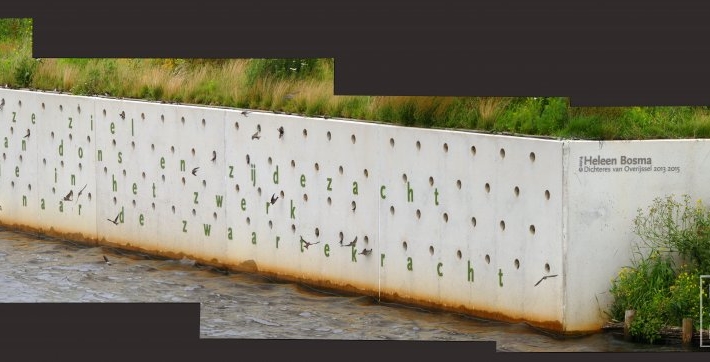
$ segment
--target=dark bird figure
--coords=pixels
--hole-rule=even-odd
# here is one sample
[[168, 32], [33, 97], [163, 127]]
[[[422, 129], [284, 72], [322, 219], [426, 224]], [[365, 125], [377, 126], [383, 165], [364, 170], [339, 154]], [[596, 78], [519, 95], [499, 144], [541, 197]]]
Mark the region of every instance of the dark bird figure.
[[85, 184], [85, 186], [79, 191], [77, 195], [77, 201], [76, 199], [77, 203], [79, 198], [80, 197], [84, 190], [87, 186], [89, 184]]
[[216, 161], [216, 157], [217, 157], [216, 151], [213, 151], [213, 155], [211, 161], [214, 162]]
[[342, 242], [341, 240], [341, 245], [345, 247], [350, 247], [356, 245], [358, 237], [356, 236], [354, 240], [347, 244], [342, 244]]
[[250, 114], [250, 111], [245, 110], [241, 112], [242, 115], [246, 117], [249, 112]]
[[73, 199], [73, 190], [69, 190], [71, 191], [62, 199], [65, 201], [72, 201]]
[[105, 255], [104, 254], [103, 258], [106, 264], [110, 266], [111, 264], [111, 263]]
[[556, 277], [558, 275], [548, 275], [543, 277], [533, 286], [536, 286], [542, 282], [542, 281], [547, 279], [548, 278]]
[[120, 216], [120, 212], [115, 218], [114, 220], [108, 219], [107, 220], [111, 222], [115, 225], [118, 225], [118, 221]]
[[197, 171], [199, 168], [200, 167], [196, 167], [194, 168], [193, 168], [191, 173], [192, 173], [193, 176], [196, 176]]
[[29, 138], [30, 136], [30, 129], [27, 129], [27, 134], [22, 138]]
[[371, 254], [372, 253], [372, 249], [363, 249], [361, 253], [358, 254], [360, 255], [364, 255], [366, 256]]
[[281, 139], [284, 135], [284, 129], [282, 126], [278, 128], [279, 134], [279, 139]]
[[123, 111], [120, 113], [120, 117], [123, 119], [125, 119], [125, 111]]
[[303, 244], [306, 249], [308, 249], [309, 246], [318, 244], [321, 242], [310, 243], [304, 240], [301, 235], [300, 240]]
[[271, 198], [270, 202], [272, 205], [275, 204], [276, 200], [277, 202], [278, 197], [278, 195], [277, 197], [274, 193]]
[[251, 138], [252, 140], [257, 139], [257, 140], [260, 139], [260, 132], [258, 129], [257, 132], [253, 134]]

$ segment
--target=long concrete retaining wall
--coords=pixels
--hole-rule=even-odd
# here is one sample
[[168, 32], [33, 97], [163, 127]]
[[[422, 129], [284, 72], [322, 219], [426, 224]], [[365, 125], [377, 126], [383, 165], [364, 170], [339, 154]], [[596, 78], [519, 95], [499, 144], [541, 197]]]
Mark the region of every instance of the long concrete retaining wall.
[[228, 109], [173, 105], [0, 89], [0, 150], [0, 223], [11, 227], [176, 257], [185, 256], [216, 265], [254, 271], [328, 287], [498, 319], [525, 322], [560, 333], [597, 331], [604, 321], [610, 279], [629, 261], [633, 236], [630, 225], [638, 207], [645, 207], [654, 197], [672, 193], [708, 198], [706, 158], [710, 155], [710, 143], [703, 141], [596, 142], [564, 141], [413, 128]]

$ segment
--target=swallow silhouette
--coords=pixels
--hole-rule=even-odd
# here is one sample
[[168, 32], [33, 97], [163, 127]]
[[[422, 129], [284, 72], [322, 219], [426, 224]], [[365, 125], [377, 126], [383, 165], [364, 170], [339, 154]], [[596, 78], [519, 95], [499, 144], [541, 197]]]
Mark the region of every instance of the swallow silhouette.
[[196, 168], [193, 168], [191, 173], [194, 175], [192, 176], [196, 176], [197, 171], [199, 168], [200, 167], [195, 167]]
[[125, 119], [125, 111], [123, 111], [120, 113], [120, 117], [123, 119]]
[[115, 225], [118, 225], [118, 221], [120, 216], [120, 212], [115, 218], [114, 220], [108, 219], [107, 220], [111, 222]]
[[27, 129], [27, 134], [22, 138], [26, 138], [30, 137], [30, 129]]
[[358, 237], [356, 236], [354, 240], [347, 244], [342, 244], [342, 242], [341, 240], [341, 245], [345, 247], [350, 247], [356, 245]]
[[361, 253], [358, 254], [360, 255], [364, 255], [366, 256], [371, 254], [372, 253], [372, 249], [363, 249]]
[[250, 114], [250, 111], [245, 110], [241, 112], [242, 115], [246, 117], [249, 112]]
[[104, 254], [103, 258], [106, 264], [110, 266], [111, 264], [111, 263], [105, 255]]
[[65, 201], [72, 201], [73, 199], [73, 190], [69, 190], [71, 191], [62, 199]]
[[277, 202], [278, 197], [278, 195], [277, 197], [274, 193], [271, 198], [270, 202], [272, 205], [275, 204], [276, 200]]
[[257, 132], [252, 135], [251, 139], [253, 140], [254, 139], [258, 139], [256, 140], [260, 139], [260, 132], [258, 129]]
[[303, 239], [301, 235], [300, 240], [304, 245], [307, 250], [309, 246], [318, 244], [321, 242], [310, 243]]
[[76, 202], [78, 202], [78, 200], [84, 190], [87, 186], [89, 184], [85, 184], [85, 186], [79, 191], [77, 195], [77, 199]]
[[213, 151], [213, 155], [211, 161], [214, 162], [216, 161], [216, 157], [217, 157], [216, 151]]
[[249, 166], [250, 164], [250, 157], [247, 153], [246, 157], [246, 161]]
[[533, 286], [536, 286], [542, 282], [542, 281], [547, 279], [548, 278], [556, 277], [558, 275], [548, 275], [543, 277]]
[[278, 129], [279, 135], [279, 139], [281, 139], [284, 135], [284, 129], [281, 125]]

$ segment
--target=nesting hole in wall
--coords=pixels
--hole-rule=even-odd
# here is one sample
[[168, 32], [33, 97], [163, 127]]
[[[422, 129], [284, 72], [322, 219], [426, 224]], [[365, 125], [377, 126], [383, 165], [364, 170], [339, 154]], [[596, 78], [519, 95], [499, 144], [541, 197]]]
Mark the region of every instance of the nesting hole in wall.
[[471, 223], [473, 227], [477, 227], [476, 226], [477, 221], [475, 217], [472, 217], [471, 219]]
[[407, 175], [405, 174], [402, 175], [403, 182], [404, 182], [406, 183], [408, 179]]
[[123, 170], [122, 171], [123, 176], [126, 176], [126, 170], [125, 169]]
[[113, 197], [113, 202], [115, 206], [117, 203], [117, 198], [115, 197]]
[[172, 209], [172, 213], [175, 214], [176, 210], [175, 206], [173, 204]]
[[284, 196], [284, 192], [282, 189], [280, 192], [280, 196], [283, 200]]
[[112, 141], [112, 144], [115, 148], [116, 144], [116, 140], [114, 138]]
[[339, 166], [339, 174], [342, 175], [343, 173], [343, 167], [341, 166]]
[[238, 192], [239, 192], [240, 188], [238, 184], [235, 184], [235, 191]]
[[550, 198], [550, 194], [549, 190], [546, 190], [545, 193], [545, 197], [548, 201]]
[[182, 177], [181, 180], [183, 185], [185, 185], [185, 181], [186, 183], [185, 178], [186, 177]]
[[[47, 159], [43, 158], [43, 165], [46, 165], [46, 160]], [[4, 157], [4, 154], [3, 155]]]
[[416, 215], [417, 219], [420, 219], [421, 217], [421, 212], [418, 208], [416, 211]]
[[261, 125], [259, 124], [257, 124], [257, 131], [260, 132], [261, 132]]
[[544, 267], [546, 273], [549, 273], [550, 271], [550, 267], [549, 263], [546, 263]]
[[394, 147], [395, 143], [394, 139], [392, 138], [390, 138], [389, 142], [391, 147]]
[[238, 130], [239, 128], [239, 122], [235, 122], [234, 125], [235, 129]]
[[195, 149], [193, 147], [191, 150], [191, 153], [194, 157], [195, 153]]
[[153, 201], [151, 204], [152, 209], [155, 210], [155, 204]]
[[171, 153], [174, 153], [175, 149], [174, 146], [171, 146], [170, 149]]
[[456, 183], [457, 188], [460, 189], [461, 189], [462, 185], [462, 184], [461, 180], [457, 180]]
[[520, 190], [518, 186], [517, 185], [514, 189], [514, 193], [516, 197], [519, 196]]
[[54, 134], [53, 130], [50, 134], [50, 135], [53, 140], [54, 136]]
[[41, 108], [44, 110], [45, 109], [45, 105], [43, 101], [41, 104]]
[[270, 229], [273, 229], [273, 223], [270, 219], [268, 223]]
[[357, 202], [353, 201], [351, 203], [351, 210], [354, 212], [356, 208], [356, 203]]
[[[206, 180], [203, 180], [202, 183], [203, 187], [206, 187]], [[259, 191], [260, 196], [261, 194], [260, 189]]]
[[447, 143], [444, 143], [443, 145], [443, 149], [445, 153], [447, 153], [449, 149], [449, 147]]
[[316, 163], [314, 165], [315, 170], [318, 171], [319, 171], [319, 165], [320, 164]]
[[353, 135], [351, 135], [351, 141], [354, 145], [356, 142], [356, 137], [353, 133]]
[[407, 250], [408, 246], [406, 241], [403, 241], [402, 246], [405, 251]]
[[331, 205], [332, 203], [332, 201], [331, 197], [328, 197], [327, 200], [328, 205]]
[[420, 150], [421, 148], [421, 143], [420, 141], [416, 141], [416, 146], [417, 150]]
[[140, 118], [144, 120], [145, 118], [145, 114], [143, 113], [142, 112], [140, 116], [142, 117]]
[[105, 175], [107, 172], [107, 168], [105, 165], [104, 170], [103, 168]]
[[162, 113], [160, 117], [162, 122], [164, 122], [164, 116]]
[[369, 177], [369, 173], [367, 169], [365, 169], [364, 168], [363, 173], [366, 178]]
[[488, 264], [490, 264], [490, 257], [487, 253], [487, 255], [485, 255], [485, 262]]
[[490, 187], [489, 183], [486, 183], [485, 186], [485, 190], [488, 194], [490, 191]]
[[192, 215], [195, 216], [196, 216], [196, 210], [194, 209], [192, 209]]
[[[6, 155], [7, 154], [3, 153], [3, 160], [6, 160]], [[46, 165], [46, 160], [45, 163]]]
[[295, 168], [295, 161], [293, 160], [291, 160], [291, 164], [292, 168]]
[[90, 143], [91, 141], [91, 137], [89, 136], [87, 136], [87, 142]]
[[56, 191], [55, 187], [52, 187], [52, 193], [55, 194], [56, 192]]
[[474, 157], [476, 154], [476, 148], [475, 146], [471, 146], [470, 151], [471, 149], [471, 153]]
[[369, 243], [369, 238], [366, 234], [366, 236], [364, 236], [364, 243], [367, 244]]
[[534, 152], [530, 152], [529, 157], [531, 162], [534, 162], [536, 157], [536, 156]]
[[315, 230], [315, 236], [318, 237], [319, 237], [320, 233], [319, 228], [316, 227]]
[[292, 232], [295, 233], [296, 229], [295, 224], [292, 224], [291, 227]]
[[449, 218], [447, 213], [444, 213], [443, 216], [444, 221], [447, 222], [448, 222], [448, 220]]
[[459, 250], [458, 249], [456, 253], [457, 259], [461, 259], [462, 257], [462, 252]]
[[258, 187], [257, 190], [258, 195], [261, 196], [262, 192], [262, 191], [260, 187]]
[[307, 194], [303, 194], [303, 199], [306, 203], [308, 200], [308, 196]]
[[326, 135], [327, 136], [327, 140], [330, 141], [332, 137], [331, 133], [329, 130]]
[[31, 188], [32, 188], [30, 183], [29, 185], [28, 183], [28, 190], [32, 191], [31, 190]]
[[535, 227], [534, 225], [530, 225], [529, 228], [530, 233], [534, 235], [536, 231]]
[[390, 206], [390, 211], [391, 215], [394, 215], [395, 211], [395, 210], [394, 206]]
[[247, 225], [250, 225], [250, 218], [248, 217], [247, 216], [246, 221]]
[[81, 109], [80, 105], [77, 105], [77, 112], [80, 113], [81, 113]]
[[64, 106], [60, 105], [59, 106], [60, 111], [63, 111], [63, 107]]
[[79, 162], [78, 166], [81, 171], [82, 169], [82, 164], [80, 163]]
[[64, 161], [62, 161], [64, 160], [60, 161], [60, 165], [63, 169], [64, 165]]
[[165, 181], [165, 175], [163, 174], [162, 176], [161, 174], [161, 178], [164, 183]]
[[136, 201], [134, 200], [132, 200], [132, 205], [135, 209], [136, 203]]
[[14, 134], [14, 129], [11, 125], [10, 132], [11, 130], [11, 134]]
[[19, 161], [22, 162], [23, 160], [23, 156], [21, 155], [19, 155]]
[[430, 186], [433, 186], [434, 182], [434, 180], [432, 176], [430, 176], [429, 179]]
[[503, 232], [505, 229], [505, 223], [502, 219], [499, 224], [500, 227]]
[[185, 118], [183, 117], [181, 117], [181, 123], [184, 124], [185, 122]]
[[520, 265], [520, 263], [518, 259], [515, 259], [514, 264], [516, 269], [519, 269]]
[[154, 152], [155, 148], [154, 144], [151, 144], [151, 150], [153, 150]]
[[203, 127], [206, 126], [206, 120], [203, 118], [201, 121]]
[[503, 148], [501, 148], [499, 152], [502, 159], [503, 158], [505, 157], [505, 149]]
[[269, 157], [268, 160], [268, 164], [271, 165], [272, 165], [273, 162], [271, 157]]
[[217, 217], [217, 213], [215, 212], [213, 212], [213, 219], [215, 219], [216, 221]]
[[73, 137], [71, 133], [69, 133], [68, 137], [69, 135], [69, 139], [70, 141], [73, 140]]
[[429, 250], [430, 255], [433, 255], [434, 253], [434, 248], [435, 247], [431, 246], [430, 245]]
[[133, 141], [131, 141], [131, 145], [132, 149], [135, 149], [135, 142]]
[[102, 111], [104, 118], [106, 115], [106, 111], [104, 108]]
[[89, 202], [92, 198], [92, 195], [93, 194], [89, 193], [87, 195]]
[[303, 134], [304, 138], [307, 138], [307, 129], [303, 129]]

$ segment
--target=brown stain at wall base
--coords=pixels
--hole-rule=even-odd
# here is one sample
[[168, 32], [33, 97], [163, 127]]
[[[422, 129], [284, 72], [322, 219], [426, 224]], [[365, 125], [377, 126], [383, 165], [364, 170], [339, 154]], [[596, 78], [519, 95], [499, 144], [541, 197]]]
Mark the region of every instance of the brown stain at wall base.
[[0, 226], [15, 231], [23, 232], [34, 235], [41, 234], [62, 240], [69, 240], [93, 246], [105, 246], [178, 260], [184, 258], [188, 258], [198, 263], [230, 271], [258, 274], [266, 276], [280, 282], [287, 282], [300, 283], [345, 295], [361, 296], [365, 295], [384, 302], [390, 302], [462, 314], [479, 318], [514, 323], [525, 323], [542, 332], [562, 337], [576, 337], [601, 332], [601, 326], [594, 324], [578, 330], [564, 330], [563, 322], [555, 320], [515, 318], [506, 313], [490, 311], [478, 308], [474, 309], [463, 305], [452, 305], [423, 298], [401, 295], [395, 292], [382, 292], [365, 283], [357, 283], [353, 281], [340, 282], [322, 278], [314, 279], [307, 279], [303, 277], [295, 276], [293, 271], [275, 266], [259, 265], [252, 259], [242, 261], [237, 264], [228, 264], [214, 258], [180, 252], [175, 252], [163, 250], [152, 250], [136, 246], [127, 240], [120, 240], [110, 241], [104, 238], [98, 239], [85, 236], [80, 233], [64, 232], [52, 227], [47, 230], [18, 224], [6, 224], [0, 221]]

